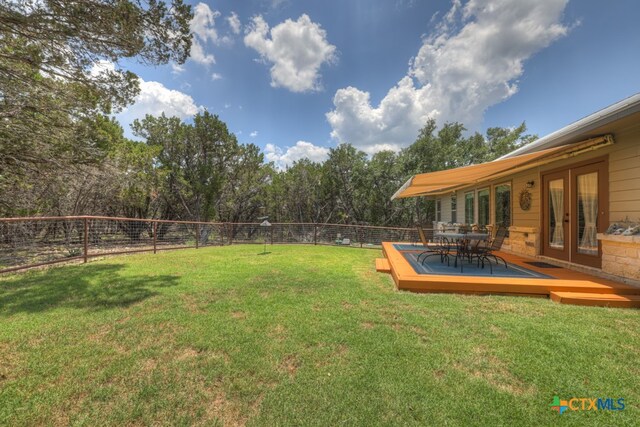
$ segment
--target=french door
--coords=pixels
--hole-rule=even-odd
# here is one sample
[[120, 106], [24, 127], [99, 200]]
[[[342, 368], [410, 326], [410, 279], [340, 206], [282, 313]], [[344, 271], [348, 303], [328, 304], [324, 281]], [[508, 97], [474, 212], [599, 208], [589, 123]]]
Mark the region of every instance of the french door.
[[542, 178], [543, 190], [542, 198], [543, 254], [550, 257], [599, 268], [601, 264], [601, 248], [597, 238], [597, 233], [604, 232], [608, 226], [608, 179], [607, 160], [579, 164], [563, 169], [544, 174]]

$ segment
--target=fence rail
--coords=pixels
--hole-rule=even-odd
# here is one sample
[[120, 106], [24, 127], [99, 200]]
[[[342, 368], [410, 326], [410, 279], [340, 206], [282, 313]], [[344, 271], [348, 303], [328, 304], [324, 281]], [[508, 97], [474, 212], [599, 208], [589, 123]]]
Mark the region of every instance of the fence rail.
[[66, 216], [62, 217], [40, 217], [0, 218], [0, 273], [8, 272], [62, 262], [81, 260], [87, 262], [91, 257], [140, 252], [155, 252], [162, 250], [251, 243], [258, 244], [300, 244], [319, 245], [336, 244], [362, 248], [379, 247], [382, 241], [419, 241], [416, 230], [411, 228], [385, 227], [357, 225], [307, 223], [274, 223], [269, 227], [261, 227], [259, 223], [225, 223], [137, 219], [99, 216]]

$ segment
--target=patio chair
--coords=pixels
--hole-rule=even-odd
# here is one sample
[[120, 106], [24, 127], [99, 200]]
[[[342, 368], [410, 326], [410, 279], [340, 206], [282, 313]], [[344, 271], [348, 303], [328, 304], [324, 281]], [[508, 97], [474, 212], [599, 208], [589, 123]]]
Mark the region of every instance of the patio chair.
[[494, 253], [500, 250], [507, 235], [507, 230], [504, 226], [499, 226], [493, 239], [485, 245], [478, 245], [471, 249], [471, 255], [478, 258], [478, 267], [481, 263], [484, 269], [485, 259], [489, 265], [491, 274], [492, 274], [492, 264], [490, 258], [494, 260], [497, 266], [499, 264], [498, 260], [502, 260], [506, 268], [508, 268], [507, 262], [501, 257]]
[[[442, 263], [446, 259], [448, 265], [450, 265], [449, 256], [449, 252], [451, 251], [452, 247], [447, 239], [440, 239], [437, 241], [430, 243], [427, 239], [424, 229], [420, 226], [417, 226], [419, 236], [423, 245], [427, 250], [419, 254], [416, 259], [420, 263], [420, 257], [424, 255], [424, 258], [421, 260], [423, 265], [426, 259], [432, 256], [439, 256]], [[430, 237], [434, 237], [433, 230], [429, 230]]]
[[424, 247], [425, 251], [421, 252], [417, 257], [418, 263], [420, 258], [423, 255], [437, 253], [437, 245], [430, 242], [433, 238], [434, 234], [433, 230], [426, 230], [420, 225], [416, 224], [416, 227], [420, 241]]

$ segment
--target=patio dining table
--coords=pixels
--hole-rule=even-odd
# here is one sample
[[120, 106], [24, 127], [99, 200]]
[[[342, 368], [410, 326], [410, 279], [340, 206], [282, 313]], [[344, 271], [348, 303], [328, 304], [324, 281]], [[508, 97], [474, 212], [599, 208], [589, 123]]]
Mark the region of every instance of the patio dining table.
[[449, 241], [455, 242], [456, 247], [456, 251], [454, 263], [454, 268], [457, 268], [458, 258], [461, 258], [461, 272], [463, 268], [462, 258], [468, 253], [468, 242], [477, 240], [478, 244], [482, 241], [487, 241], [491, 238], [489, 233], [471, 232], [467, 233], [451, 232], [444, 231], [446, 232], [440, 232], [434, 233], [434, 239], [445, 239]]

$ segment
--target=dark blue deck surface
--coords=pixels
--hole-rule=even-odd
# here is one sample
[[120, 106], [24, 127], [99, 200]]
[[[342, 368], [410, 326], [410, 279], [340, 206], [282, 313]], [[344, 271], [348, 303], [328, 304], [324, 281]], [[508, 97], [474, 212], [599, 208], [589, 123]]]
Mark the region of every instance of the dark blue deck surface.
[[434, 255], [426, 258], [426, 260], [423, 264], [424, 255], [420, 257], [420, 262], [417, 261], [417, 257], [424, 249], [423, 245], [399, 244], [394, 244], [394, 246], [412, 266], [418, 274], [471, 276], [490, 277], [531, 278], [535, 278], [554, 279], [554, 277], [528, 269], [509, 262], [507, 269], [501, 260], [498, 265], [492, 262], [493, 273], [485, 261], [485, 267], [477, 266], [477, 258], [470, 263], [467, 259], [463, 260], [462, 272], [461, 270], [460, 259], [458, 259], [458, 266], [454, 267], [455, 256], [450, 255], [448, 266], [446, 261], [442, 263], [439, 255]]

